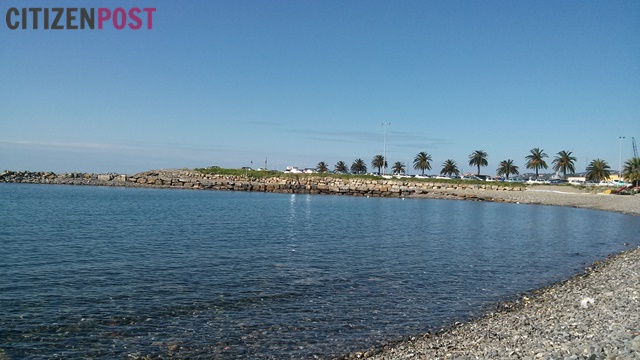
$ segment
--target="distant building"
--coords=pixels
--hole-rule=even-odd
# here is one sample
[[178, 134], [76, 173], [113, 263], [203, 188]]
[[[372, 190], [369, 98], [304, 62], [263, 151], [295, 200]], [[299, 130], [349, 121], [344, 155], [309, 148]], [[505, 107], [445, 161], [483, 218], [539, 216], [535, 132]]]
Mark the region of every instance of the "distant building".
[[582, 185], [586, 184], [586, 177], [584, 176], [569, 176], [567, 179], [567, 180], [570, 184], [577, 185]]
[[304, 172], [297, 167], [295, 166], [287, 166], [285, 171], [283, 172], [288, 173], [302, 173]]
[[586, 177], [584, 176], [572, 176], [574, 177], [569, 177], [566, 179], [570, 182], [584, 182], [586, 181]]

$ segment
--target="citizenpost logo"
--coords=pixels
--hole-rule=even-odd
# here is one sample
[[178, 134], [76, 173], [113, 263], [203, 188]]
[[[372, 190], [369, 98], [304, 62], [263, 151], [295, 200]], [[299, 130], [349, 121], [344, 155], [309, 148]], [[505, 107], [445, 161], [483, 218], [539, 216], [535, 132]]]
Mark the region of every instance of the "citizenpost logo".
[[153, 18], [157, 8], [151, 7], [132, 7], [128, 8], [118, 7], [112, 8], [52, 7], [48, 8], [38, 7], [11, 7], [6, 10], [5, 21], [6, 28], [13, 31], [26, 30], [101, 30], [105, 29], [128, 30], [153, 30]]

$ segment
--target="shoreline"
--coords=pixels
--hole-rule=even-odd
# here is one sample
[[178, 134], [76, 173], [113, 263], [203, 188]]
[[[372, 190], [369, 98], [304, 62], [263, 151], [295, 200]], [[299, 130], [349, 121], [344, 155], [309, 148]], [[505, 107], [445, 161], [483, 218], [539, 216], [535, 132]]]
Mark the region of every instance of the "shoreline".
[[[338, 359], [367, 359], [380, 360], [403, 359], [563, 359], [640, 359], [640, 276], [640, 248], [628, 250], [592, 264], [585, 271], [546, 287], [515, 295], [517, 300], [495, 304], [497, 309], [463, 324], [457, 323], [440, 332], [417, 335], [386, 345], [342, 355]], [[481, 188], [476, 186], [460, 187], [446, 184], [440, 188], [431, 188], [427, 191], [410, 193], [388, 192], [394, 197], [502, 202], [527, 205], [562, 206], [612, 212], [640, 217], [640, 196], [608, 195], [591, 193], [584, 189], [562, 186], [535, 185], [513, 191], [506, 189]], [[156, 188], [180, 188], [199, 189], [195, 186], [168, 186], [163, 184], [134, 182], [130, 183], [86, 179], [82, 181], [72, 178], [72, 182], [66, 185], [121, 186]], [[288, 193], [311, 193], [305, 184], [287, 184], [277, 192]], [[254, 191], [261, 190], [243, 186], [211, 190]], [[335, 195], [352, 195], [331, 189]], [[57, 183], [34, 180], [27, 183]], [[180, 178], [182, 185], [191, 183]], [[392, 182], [382, 182], [382, 186], [387, 186]], [[387, 196], [384, 192], [372, 196]]]
[[456, 323], [441, 331], [413, 336], [384, 347], [354, 352], [338, 359], [359, 359], [381, 360], [404, 359], [640, 359], [640, 266], [640, 246], [611, 256], [602, 261], [596, 261], [582, 272], [562, 281], [519, 295], [517, 300], [498, 303], [496, 309], [466, 323]]
[[58, 184], [63, 185], [163, 188], [181, 189], [268, 192], [294, 194], [323, 194], [349, 196], [444, 199], [501, 202], [573, 207], [613, 212], [631, 215], [640, 216], [640, 196], [628, 195], [608, 195], [593, 193], [607, 190], [604, 188], [582, 188], [569, 185], [519, 185], [515, 186], [497, 182], [429, 181], [431, 180], [409, 181], [398, 179], [346, 178], [315, 176], [284, 176], [260, 178], [226, 175], [210, 175], [188, 170], [152, 170], [132, 175], [79, 173], [56, 174], [50, 172], [8, 171], [0, 172], [0, 183]]
[[591, 193], [578, 188], [561, 187], [550, 185], [534, 185], [522, 191], [518, 191], [472, 190], [443, 190], [440, 195], [430, 194], [412, 196], [419, 198], [463, 198], [467, 197], [476, 201], [482, 201], [501, 202], [532, 205], [561, 206], [611, 212], [634, 216], [640, 216], [640, 196], [630, 195], [607, 195], [599, 193]]
[[[596, 261], [574, 276], [548, 286], [517, 295], [517, 300], [496, 303], [496, 309], [465, 323], [456, 323], [441, 331], [413, 336], [379, 348], [360, 351], [345, 355], [339, 359], [360, 359], [383, 360], [408, 359], [640, 359], [640, 269], [640, 246], [612, 255], [601, 261]], [[596, 194], [588, 193], [575, 189], [569, 192], [557, 191], [557, 187], [539, 186], [520, 192], [493, 192], [488, 190], [471, 192], [478, 200], [553, 206], [562, 206], [619, 213], [632, 216], [640, 216], [640, 197]], [[422, 196], [428, 198], [441, 198], [432, 196]]]

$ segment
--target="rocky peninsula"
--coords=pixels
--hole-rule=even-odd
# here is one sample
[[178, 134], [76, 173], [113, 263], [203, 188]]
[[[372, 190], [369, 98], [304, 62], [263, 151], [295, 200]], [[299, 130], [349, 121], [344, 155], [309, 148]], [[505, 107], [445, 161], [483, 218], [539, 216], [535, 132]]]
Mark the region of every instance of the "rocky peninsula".
[[[518, 300], [497, 305], [496, 310], [468, 323], [458, 324], [434, 334], [423, 334], [382, 348], [370, 349], [343, 356], [343, 360], [365, 358], [379, 360], [402, 359], [640, 359], [640, 248], [635, 248], [586, 267], [585, 272], [563, 282], [521, 296]], [[381, 179], [310, 176], [283, 176], [259, 178], [223, 175], [209, 175], [187, 170], [161, 170], [130, 175], [116, 174], [58, 174], [42, 172], [20, 172], [6, 171], [0, 174], [0, 182], [81, 185], [142, 187], [319, 194], [390, 197], [407, 197], [472, 200], [575, 207], [622, 213], [636, 216], [640, 215], [640, 196], [606, 195], [599, 190], [567, 186], [530, 185], [509, 186], [498, 183], [437, 182], [428, 180], [408, 181], [401, 179]]]
[[383, 197], [402, 197], [433, 194], [437, 196], [441, 194], [454, 197], [473, 198], [471, 194], [449, 192], [448, 190], [477, 190], [522, 191], [525, 187], [499, 183], [488, 183], [484, 184], [436, 180], [432, 181], [411, 181], [400, 179], [386, 179], [360, 176], [348, 177], [299, 174], [280, 174], [261, 177], [254, 177], [247, 175], [206, 174], [190, 170], [153, 170], [132, 175], [120, 174], [107, 174], [75, 173], [57, 174], [49, 172], [7, 171], [0, 173], [0, 182], [76, 185], [137, 187], [172, 188], [199, 190], [221, 190], [313, 194], [322, 194]]

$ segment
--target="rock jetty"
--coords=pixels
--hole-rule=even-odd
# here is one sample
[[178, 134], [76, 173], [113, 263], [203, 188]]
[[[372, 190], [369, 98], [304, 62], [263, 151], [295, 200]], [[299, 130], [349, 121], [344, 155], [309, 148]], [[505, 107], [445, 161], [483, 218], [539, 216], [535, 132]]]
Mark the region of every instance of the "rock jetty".
[[382, 197], [407, 197], [434, 194], [443, 196], [443, 191], [452, 191], [445, 196], [464, 199], [477, 199], [476, 195], [457, 191], [472, 190], [521, 191], [525, 188], [521, 186], [511, 186], [498, 183], [476, 184], [461, 182], [441, 182], [424, 180], [420, 181], [406, 181], [402, 179], [385, 179], [326, 177], [319, 175], [287, 175], [259, 178], [244, 176], [205, 174], [196, 171], [182, 170], [154, 170], [131, 175], [111, 173], [107, 174], [75, 173], [56, 174], [51, 172], [5, 171], [0, 174], [0, 182], [75, 185], [139, 187], [172, 188], [210, 190], [248, 191], [305, 194], [325, 194]]

